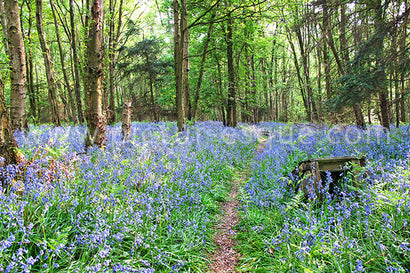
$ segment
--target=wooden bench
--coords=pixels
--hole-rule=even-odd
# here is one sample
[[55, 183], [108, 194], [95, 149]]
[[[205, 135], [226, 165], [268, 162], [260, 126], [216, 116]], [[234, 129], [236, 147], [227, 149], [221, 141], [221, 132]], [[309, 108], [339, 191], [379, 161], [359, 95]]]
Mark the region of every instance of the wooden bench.
[[341, 175], [347, 173], [347, 171], [353, 171], [353, 186], [358, 186], [358, 171], [352, 168], [353, 165], [364, 167], [366, 163], [366, 156], [359, 157], [346, 156], [342, 157], [315, 158], [300, 162], [297, 168], [296, 173], [301, 179], [299, 188], [304, 192], [306, 197], [311, 197], [313, 196], [321, 198], [321, 193], [324, 189], [328, 171], [330, 174], [332, 179], [331, 190], [335, 186], [340, 179]]

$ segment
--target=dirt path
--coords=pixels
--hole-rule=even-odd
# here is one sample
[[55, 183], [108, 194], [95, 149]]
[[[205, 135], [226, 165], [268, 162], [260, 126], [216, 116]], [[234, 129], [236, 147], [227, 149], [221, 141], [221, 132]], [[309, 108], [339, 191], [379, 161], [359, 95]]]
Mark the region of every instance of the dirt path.
[[[223, 273], [235, 272], [235, 268], [239, 260], [240, 256], [234, 248], [236, 241], [234, 238], [235, 232], [233, 228], [240, 220], [238, 213], [238, 208], [241, 202], [238, 200], [239, 188], [246, 179], [249, 174], [249, 170], [245, 170], [244, 172], [239, 173], [239, 178], [232, 182], [232, 186], [227, 201], [222, 203], [222, 212], [218, 220], [218, 224], [216, 227], [216, 234], [213, 242], [218, 246], [216, 253], [211, 258], [211, 263], [208, 272]], [[261, 153], [267, 140], [265, 139], [258, 144], [257, 152]]]

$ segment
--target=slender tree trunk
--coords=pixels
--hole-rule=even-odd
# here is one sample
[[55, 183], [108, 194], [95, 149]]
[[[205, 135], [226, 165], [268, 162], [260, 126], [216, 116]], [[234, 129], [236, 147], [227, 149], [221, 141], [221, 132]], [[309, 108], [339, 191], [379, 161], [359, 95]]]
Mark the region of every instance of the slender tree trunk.
[[130, 139], [131, 118], [132, 112], [132, 102], [130, 101], [125, 101], [124, 106], [122, 118], [122, 140], [125, 141]]
[[106, 125], [105, 117], [102, 112], [102, 83], [103, 71], [102, 67], [103, 47], [103, 18], [104, 0], [93, 0], [91, 11], [91, 20], [89, 28], [87, 51], [87, 66], [86, 95], [87, 109], [86, 114], [88, 131], [87, 129], [86, 147], [91, 147], [95, 145], [99, 147], [103, 147], [105, 141]]
[[84, 119], [82, 101], [81, 97], [80, 82], [80, 65], [77, 48], [76, 41], [76, 31], [75, 27], [74, 8], [74, 0], [69, 0], [70, 10], [70, 16], [71, 38], [71, 48], [73, 57], [74, 69], [74, 88], [76, 100], [77, 108], [78, 120], [80, 123], [84, 123]]
[[[400, 119], [402, 122], [406, 122], [406, 118], [405, 99], [405, 80], [406, 68], [404, 67], [400, 67], [400, 81], [401, 85], [400, 92], [400, 111], [401, 115]], [[399, 46], [401, 54], [401, 57], [403, 60], [406, 59], [408, 52], [406, 49], [407, 32], [408, 26], [408, 16], [407, 16], [403, 19], [402, 30], [402, 37], [401, 37]], [[405, 7], [407, 10], [408, 6], [408, 0], [404, 1]]]
[[181, 41], [185, 41], [181, 37], [183, 33], [181, 33], [180, 18], [180, 10], [181, 8], [178, 0], [173, 0], [174, 24], [174, 50], [175, 72], [176, 96], [177, 119], [177, 123], [178, 131], [182, 132], [184, 128], [185, 118], [183, 99], [184, 99], [183, 92], [183, 46]]
[[7, 23], [7, 19], [5, 13], [4, 4], [4, 0], [0, 0], [0, 17], [3, 34], [3, 38], [2, 41], [5, 49], [5, 53], [8, 55], [10, 54], [9, 50], [9, 46], [7, 28], [8, 30]]
[[152, 74], [149, 74], [149, 80], [150, 98], [151, 102], [152, 110], [154, 121], [159, 121], [159, 117], [158, 116], [156, 107], [154, 91], [154, 84], [155, 80], [154, 77], [156, 77]]
[[75, 102], [74, 99], [73, 94], [73, 90], [70, 83], [66, 67], [65, 62], [64, 52], [60, 36], [58, 23], [54, 5], [53, 0], [50, 0], [50, 4], [53, 15], [54, 22], [56, 31], [56, 35], [59, 49], [60, 59], [64, 80], [67, 90], [69, 103], [70, 107], [68, 113], [69, 111], [70, 120], [76, 124], [78, 123], [78, 118], [76, 114]]
[[208, 49], [211, 38], [211, 35], [213, 27], [213, 21], [217, 13], [213, 12], [211, 16], [206, 38], [203, 51], [200, 65], [196, 91], [195, 94], [193, 107], [192, 114], [192, 118], [195, 119], [196, 117], [197, 110], [199, 99], [199, 95], [200, 95], [203, 78], [203, 76], [205, 69], [205, 65], [207, 54]]
[[310, 106], [308, 102], [308, 99], [305, 93], [304, 87], [305, 85], [302, 78], [299, 65], [295, 47], [289, 30], [287, 30], [287, 36], [286, 34], [289, 44], [290, 44], [293, 57], [293, 61], [296, 69], [298, 81], [301, 92], [302, 97], [308, 121], [312, 121], [312, 118]]
[[109, 73], [109, 94], [108, 117], [108, 123], [111, 124], [115, 123], [116, 118], [115, 94], [115, 82], [114, 84], [115, 76], [115, 72], [117, 51], [116, 50], [122, 24], [122, 14], [123, 0], [120, 0], [118, 15], [117, 31], [115, 34], [115, 20], [114, 20], [116, 12], [114, 0], [110, 0], [109, 5], [110, 16], [109, 27], [109, 61], [108, 67]]
[[[279, 104], [279, 100], [278, 87], [276, 86], [278, 81], [278, 58], [275, 57], [274, 60], [274, 74], [273, 81], [274, 85], [275, 101], [275, 120], [276, 122], [279, 118], [280, 113]], [[286, 71], [284, 71], [284, 74], [286, 74]]]
[[10, 63], [10, 76], [11, 80], [10, 103], [10, 112], [11, 126], [13, 130], [28, 130], [28, 125], [26, 115], [26, 95], [27, 91], [26, 80], [26, 69], [25, 48], [21, 30], [19, 11], [19, 5], [17, 0], [5, 0], [4, 6], [6, 26], [5, 30], [7, 34]]
[[57, 97], [57, 90], [56, 85], [54, 79], [53, 66], [50, 51], [46, 42], [45, 34], [43, 28], [43, 24], [42, 20], [43, 16], [42, 7], [43, 3], [42, 0], [36, 0], [36, 25], [39, 37], [39, 39], [43, 55], [46, 73], [47, 82], [48, 86], [48, 98], [51, 110], [52, 117], [52, 121], [56, 126], [60, 126], [61, 122], [59, 112]]
[[262, 86], [263, 90], [262, 90], [266, 109], [265, 116], [266, 120], [270, 120], [271, 112], [270, 114], [269, 99], [268, 81], [267, 79], [266, 60], [263, 58], [261, 58], [260, 61], [261, 70], [262, 74]]
[[377, 69], [376, 75], [378, 82], [377, 90], [379, 94], [381, 118], [381, 124], [385, 129], [390, 129], [389, 114], [388, 95], [386, 85], [386, 79], [384, 53], [384, 39], [386, 34], [384, 18], [384, 9], [388, 8], [382, 6], [381, 0], [377, 0], [376, 2], [375, 31], [376, 35], [375, 40], [373, 44], [375, 49], [375, 55], [377, 59], [376, 63]]
[[346, 11], [346, 4], [343, 3], [343, 0], [341, 4], [340, 17], [340, 52], [341, 56], [345, 63], [350, 59], [349, 56], [349, 52], [347, 49], [348, 41], [346, 37], [346, 26], [347, 22]]
[[[330, 99], [332, 95], [331, 86], [331, 77], [330, 73], [331, 71], [330, 61], [327, 44], [326, 41], [326, 35], [327, 34], [323, 33], [323, 62], [325, 76], [326, 96], [328, 100]], [[326, 31], [329, 27], [329, 18], [328, 9], [326, 4], [324, 4], [323, 7], [323, 26]]]
[[181, 0], [181, 26], [180, 24], [181, 30], [181, 44], [183, 48], [183, 86], [185, 114], [188, 120], [192, 120], [192, 109], [190, 93], [189, 76], [190, 65], [189, 62], [189, 32], [188, 25], [187, 4], [187, 0]]
[[228, 74], [228, 91], [227, 114], [227, 125], [231, 127], [236, 127], [237, 123], [236, 102], [236, 98], [235, 75], [234, 67], [233, 44], [233, 21], [231, 13], [229, 11], [227, 18], [227, 30], [226, 34], [227, 52]]
[[301, 31], [299, 27], [296, 27], [296, 32], [299, 44], [300, 52], [301, 52], [302, 62], [305, 79], [305, 83], [307, 94], [308, 101], [310, 105], [309, 107], [311, 110], [312, 118], [315, 122], [319, 120], [315, 101], [311, 84], [309, 69], [308, 64], [308, 57], [304, 47], [304, 42], [302, 36]]
[[[276, 82], [274, 82], [274, 80], [276, 81], [277, 74], [276, 76], [277, 69], [276, 65], [277, 59], [275, 55], [276, 53], [276, 39], [273, 40], [273, 41], [270, 59], [268, 70], [268, 75], [269, 81], [268, 79], [269, 85], [269, 92], [270, 96], [269, 105], [269, 119], [276, 121], [276, 116], [277, 118], [276, 111], [276, 103], [274, 109], [274, 105], [273, 101], [276, 100]], [[275, 99], [272, 98], [274, 97]]]
[[396, 120], [396, 127], [399, 127], [400, 123], [400, 119], [401, 115], [400, 110], [400, 97], [399, 82], [397, 69], [394, 73], [394, 79], [395, 97], [394, 101], [396, 116], [395, 114]]
[[[37, 109], [36, 96], [34, 87], [33, 64], [33, 56], [31, 47], [33, 46], [32, 43], [32, 11], [31, 6], [29, 0], [25, 0], [25, 4], [27, 5], [28, 11], [28, 23], [27, 38], [29, 46], [27, 51], [26, 49], [26, 57], [27, 63], [26, 67], [27, 79], [27, 90], [29, 98], [29, 103], [30, 107], [29, 114], [34, 120], [37, 120]], [[4, 12], [0, 5], [0, 14]], [[23, 37], [24, 40], [24, 34]], [[6, 50], [7, 52], [7, 47]]]
[[[362, 112], [361, 105], [357, 103], [353, 103], [353, 108], [357, 127], [366, 130], [366, 125], [363, 113]], [[361, 39], [358, 34], [357, 32], [355, 36], [354, 34], [354, 42], [355, 46], [357, 46], [361, 43]], [[339, 64], [338, 66], [338, 70], [341, 77], [345, 72], [344, 67]], [[349, 62], [349, 55], [347, 54], [343, 54], [345, 63]], [[347, 50], [345, 47], [345, 45], [341, 45], [341, 48], [342, 52], [347, 52]], [[371, 124], [371, 119], [370, 112], [368, 112], [368, 116], [369, 124]], [[354, 24], [354, 29], [357, 29], [356, 20]], [[341, 26], [341, 31], [342, 33], [345, 28], [345, 26], [344, 25], [342, 28]], [[370, 108], [370, 98], [369, 100], [369, 110]], [[346, 23], [346, 20], [343, 20], [343, 23]], [[335, 59], [339, 59], [338, 55]], [[330, 28], [329, 25], [327, 28], [331, 29]], [[344, 10], [341, 11], [344, 12]], [[343, 14], [342, 17], [344, 16]]]
[[226, 127], [227, 124], [225, 107], [226, 105], [225, 101], [225, 97], [223, 93], [222, 73], [221, 65], [219, 59], [217, 58], [213, 58], [215, 59], [217, 63], [218, 79], [218, 92], [221, 104], [221, 108], [220, 109], [223, 123]]

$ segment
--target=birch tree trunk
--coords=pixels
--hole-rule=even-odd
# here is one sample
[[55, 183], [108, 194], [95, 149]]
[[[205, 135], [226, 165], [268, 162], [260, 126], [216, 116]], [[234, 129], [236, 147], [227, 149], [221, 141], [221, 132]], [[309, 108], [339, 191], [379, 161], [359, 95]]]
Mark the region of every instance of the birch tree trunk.
[[26, 59], [25, 48], [21, 30], [19, 11], [19, 5], [17, 0], [6, 0], [4, 2], [5, 20], [6, 26], [5, 30], [8, 38], [8, 43], [10, 63], [10, 76], [11, 80], [10, 103], [10, 112], [11, 126], [12, 130], [28, 130], [28, 127], [26, 115], [26, 95], [27, 91], [26, 80]]

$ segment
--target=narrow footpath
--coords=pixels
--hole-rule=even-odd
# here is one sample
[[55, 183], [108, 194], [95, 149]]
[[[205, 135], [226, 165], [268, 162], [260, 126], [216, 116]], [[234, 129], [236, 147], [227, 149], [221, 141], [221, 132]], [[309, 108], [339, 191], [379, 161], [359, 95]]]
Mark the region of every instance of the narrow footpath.
[[[239, 196], [239, 189], [243, 183], [248, 177], [250, 173], [249, 168], [243, 171], [238, 173], [239, 178], [232, 182], [230, 192], [226, 202], [222, 202], [222, 212], [218, 219], [218, 223], [215, 228], [215, 232], [214, 243], [218, 246], [215, 254], [211, 256], [211, 263], [208, 272], [211, 273], [223, 273], [236, 272], [235, 268], [240, 258], [240, 255], [234, 248], [236, 244], [234, 226], [238, 224], [240, 220], [238, 210], [240, 205]], [[259, 144], [257, 150], [257, 154], [262, 152], [267, 139], [264, 138]]]

